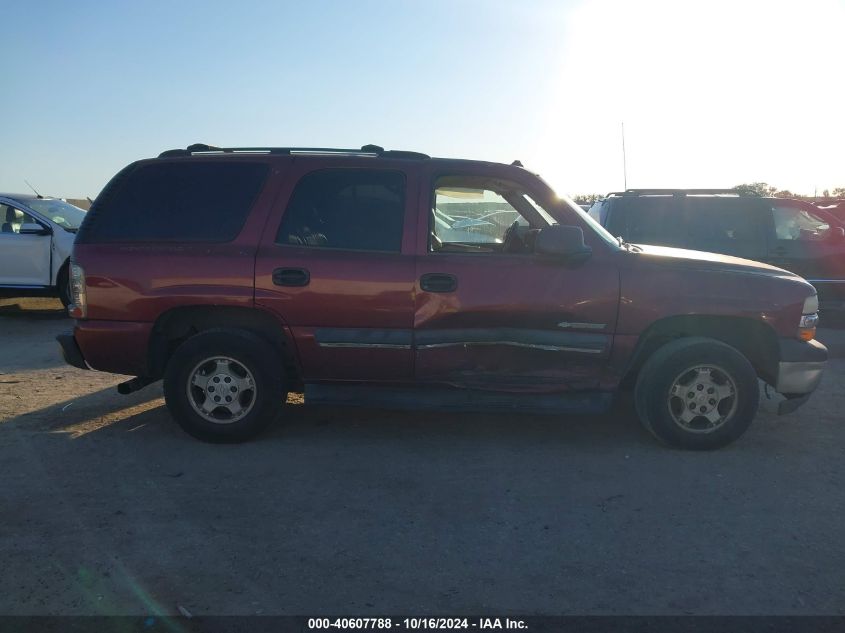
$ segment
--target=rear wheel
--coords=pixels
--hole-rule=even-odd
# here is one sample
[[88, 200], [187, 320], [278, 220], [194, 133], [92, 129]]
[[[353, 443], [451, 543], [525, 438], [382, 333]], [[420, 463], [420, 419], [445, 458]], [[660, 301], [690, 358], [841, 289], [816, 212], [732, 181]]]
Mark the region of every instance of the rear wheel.
[[745, 432], [756, 414], [759, 401], [759, 391], [756, 373], [748, 360], [734, 348], [714, 339], [692, 337], [679, 339], [667, 344], [652, 355], [640, 371], [635, 390], [635, 402], [638, 415], [645, 428], [662, 441], [674, 447], [698, 450], [715, 449], [731, 443]]
[[249, 439], [261, 432], [279, 413], [287, 395], [281, 358], [270, 344], [258, 336], [247, 331], [230, 329], [213, 329], [196, 334], [178, 347], [168, 363], [164, 381], [164, 389], [167, 406], [177, 422], [186, 432], [201, 440], [215, 442], [237, 442]]

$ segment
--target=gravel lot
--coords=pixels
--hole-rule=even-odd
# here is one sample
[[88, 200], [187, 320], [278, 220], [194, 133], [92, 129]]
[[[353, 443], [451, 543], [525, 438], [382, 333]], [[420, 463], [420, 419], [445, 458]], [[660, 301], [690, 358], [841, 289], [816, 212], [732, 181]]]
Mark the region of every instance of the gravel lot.
[[661, 448], [641, 429], [625, 405], [608, 416], [559, 419], [538, 416], [452, 415], [306, 407], [292, 397], [286, 408], [287, 421], [257, 441], [237, 446], [205, 445], [185, 436], [166, 414], [159, 383], [127, 397], [112, 389], [121, 378], [63, 366], [53, 336], [71, 326], [51, 300], [0, 301], [0, 546], [0, 614], [177, 614], [180, 606], [195, 614], [845, 614], [845, 396], [842, 392], [845, 360], [832, 361], [821, 388], [807, 406], [787, 417], [761, 414], [747, 435], [729, 449], [699, 455]]

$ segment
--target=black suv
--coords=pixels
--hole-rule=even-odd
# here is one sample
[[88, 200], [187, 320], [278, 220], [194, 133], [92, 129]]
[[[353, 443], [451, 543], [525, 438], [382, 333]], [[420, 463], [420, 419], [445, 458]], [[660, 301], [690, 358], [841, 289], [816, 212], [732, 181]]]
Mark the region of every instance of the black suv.
[[589, 214], [612, 234], [632, 243], [653, 244], [720, 253], [768, 263], [791, 271], [807, 279], [816, 287], [822, 304], [827, 308], [845, 307], [845, 227], [836, 217], [801, 200], [786, 199], [739, 195], [735, 190], [717, 189], [629, 189], [623, 192], [612, 193], [592, 206]]

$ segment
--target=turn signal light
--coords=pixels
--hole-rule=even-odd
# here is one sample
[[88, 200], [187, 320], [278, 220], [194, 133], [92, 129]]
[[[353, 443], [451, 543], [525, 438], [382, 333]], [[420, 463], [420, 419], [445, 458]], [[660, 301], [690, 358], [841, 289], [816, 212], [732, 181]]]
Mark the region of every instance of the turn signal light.
[[72, 318], [83, 319], [87, 317], [87, 302], [85, 276], [84, 269], [72, 260], [70, 264], [71, 305], [68, 306], [68, 313]]
[[816, 332], [816, 328], [819, 318], [817, 313], [807, 314], [802, 315], [799, 326], [798, 334], [798, 338], [803, 341], [811, 341], [815, 336]]

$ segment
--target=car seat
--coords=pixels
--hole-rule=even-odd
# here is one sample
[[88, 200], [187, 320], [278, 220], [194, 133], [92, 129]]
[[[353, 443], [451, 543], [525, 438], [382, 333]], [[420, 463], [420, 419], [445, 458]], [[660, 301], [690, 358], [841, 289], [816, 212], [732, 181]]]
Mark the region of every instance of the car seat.
[[18, 218], [18, 211], [12, 207], [6, 206], [5, 221], [2, 226], [2, 230], [0, 232], [5, 233], [14, 233], [13, 223], [17, 222]]

